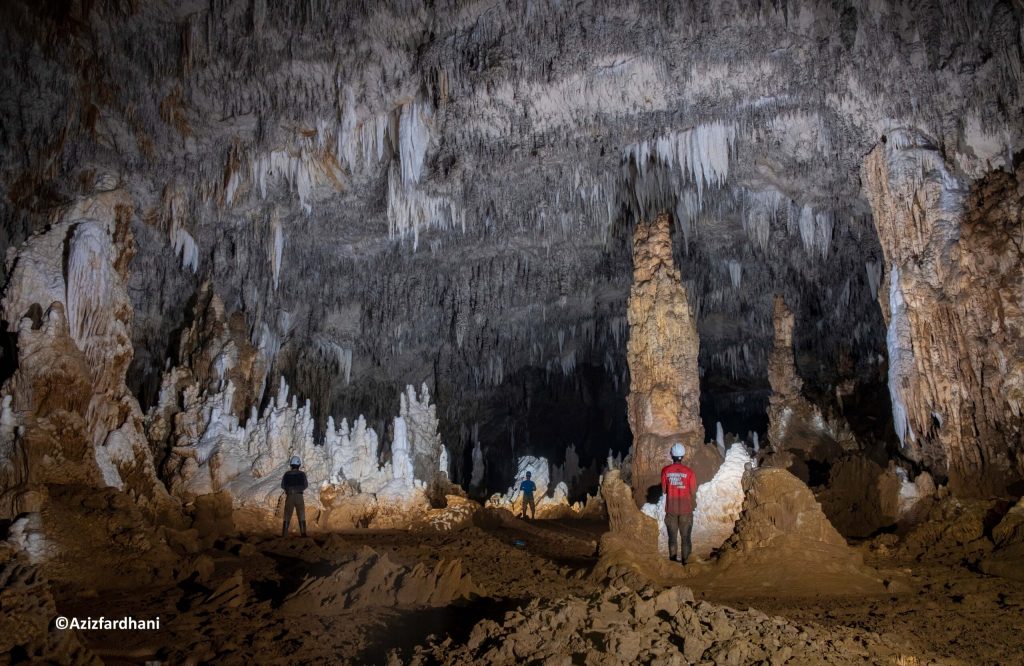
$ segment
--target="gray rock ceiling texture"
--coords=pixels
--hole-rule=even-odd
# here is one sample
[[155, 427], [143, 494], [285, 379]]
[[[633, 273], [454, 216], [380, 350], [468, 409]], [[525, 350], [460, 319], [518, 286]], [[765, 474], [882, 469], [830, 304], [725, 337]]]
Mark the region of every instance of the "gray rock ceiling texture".
[[301, 394], [312, 399], [319, 414], [392, 413], [400, 384], [433, 384], [448, 435], [482, 421], [493, 439], [509, 438], [539, 385], [587, 398], [625, 411], [625, 301], [630, 281], [629, 228], [664, 208], [675, 214], [677, 260], [698, 316], [705, 398], [764, 410], [773, 294], [783, 294], [795, 312], [799, 373], [823, 391], [850, 379], [884, 392], [885, 331], [875, 296], [883, 259], [857, 173], [865, 155], [881, 140], [900, 140], [905, 130], [920, 131], [970, 178], [1006, 164], [1022, 143], [1022, 3], [1005, 1], [768, 0], [701, 2], [506, 1], [422, 2], [64, 0], [2, 3], [0, 123], [3, 246], [8, 247], [45, 226], [54, 207], [82, 193], [121, 185], [133, 196], [137, 253], [132, 265], [136, 356], [131, 381], [146, 403], [157, 388], [174, 333], [186, 323], [189, 298], [207, 280]]

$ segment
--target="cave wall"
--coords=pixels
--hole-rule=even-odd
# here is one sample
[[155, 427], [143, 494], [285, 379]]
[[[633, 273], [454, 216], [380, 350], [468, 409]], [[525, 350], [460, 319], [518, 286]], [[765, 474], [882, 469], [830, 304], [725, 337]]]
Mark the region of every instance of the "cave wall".
[[895, 426], [905, 454], [948, 482], [956, 492], [967, 495], [984, 495], [1019, 488], [1023, 473], [1021, 396], [1024, 385], [1024, 346], [1021, 289], [1024, 278], [1020, 240], [1023, 170], [992, 173], [972, 183], [956, 165], [951, 165], [924, 134], [910, 130], [888, 135], [886, 142], [875, 147], [865, 160], [863, 171], [865, 194], [871, 204], [887, 264], [879, 301], [888, 323], [889, 381]]

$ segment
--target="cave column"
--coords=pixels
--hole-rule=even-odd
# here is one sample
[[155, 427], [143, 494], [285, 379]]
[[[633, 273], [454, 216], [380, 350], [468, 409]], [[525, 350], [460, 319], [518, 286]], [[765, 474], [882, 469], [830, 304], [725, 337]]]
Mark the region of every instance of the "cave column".
[[669, 216], [661, 213], [652, 224], [639, 223], [635, 231], [633, 248], [634, 278], [628, 303], [629, 336], [627, 354], [630, 373], [630, 391], [627, 398], [628, 418], [634, 439], [632, 454], [632, 482], [634, 498], [639, 505], [645, 500], [650, 487], [660, 485], [660, 470], [669, 460], [669, 450], [674, 442], [681, 441], [689, 448], [687, 459], [697, 456], [704, 447], [704, 434], [699, 414], [700, 402], [698, 357], [699, 342], [695, 319], [688, 302], [688, 295], [673, 261]]
[[999, 494], [1023, 478], [1021, 399], [1024, 395], [1024, 318], [1019, 297], [1022, 274], [1022, 252], [1011, 239], [1019, 235], [1024, 199], [1024, 168], [1013, 174], [994, 172], [968, 187], [965, 180], [924, 136], [914, 131], [901, 131], [887, 143], [876, 146], [862, 164], [862, 181], [885, 257], [886, 278], [877, 296], [888, 327], [889, 376], [894, 422], [905, 455], [949, 480], [950, 487], [960, 495]]
[[[768, 365], [768, 377], [772, 392], [769, 399], [768, 418], [769, 422], [768, 437], [769, 443], [776, 451], [785, 448], [786, 436], [794, 416], [794, 412], [805, 412], [804, 407], [809, 407], [801, 396], [802, 380], [796, 375], [793, 345], [794, 315], [781, 296], [775, 295], [773, 305], [773, 325], [774, 331], [773, 346]], [[805, 421], [809, 414], [801, 414]]]

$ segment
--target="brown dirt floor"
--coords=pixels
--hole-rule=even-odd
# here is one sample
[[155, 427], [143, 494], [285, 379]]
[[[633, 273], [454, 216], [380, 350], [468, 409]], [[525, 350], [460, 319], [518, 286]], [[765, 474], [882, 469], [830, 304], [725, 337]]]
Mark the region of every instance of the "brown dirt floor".
[[[465, 645], [475, 624], [486, 619], [501, 624], [507, 613], [523, 608], [533, 600], [557, 600], [598, 594], [607, 584], [588, 575], [596, 560], [597, 543], [607, 526], [601, 521], [562, 520], [497, 520], [445, 534], [358, 530], [303, 538], [248, 535], [223, 539], [204, 554], [212, 558], [212, 574], [196, 576], [177, 584], [116, 591], [101, 591], [54, 585], [58, 612], [68, 616], [160, 618], [159, 632], [81, 632], [86, 644], [109, 664], [141, 664], [154, 659], [166, 663], [387, 663], [389, 654], [401, 662], [412, 658], [418, 645]], [[1024, 664], [1024, 584], [985, 575], [962, 563], [908, 563], [882, 557], [868, 558], [868, 565], [903, 572], [899, 593], [873, 597], [797, 599], [760, 597], [744, 599], [743, 594], [717, 592], [707, 596], [694, 587], [694, 596], [742, 610], [751, 607], [798, 624], [876, 633], [898, 648], [899, 657], [882, 662], [865, 657], [859, 663], [886, 663], [913, 666], [928, 664]], [[327, 614], [284, 615], [280, 603], [310, 576], [326, 576], [367, 546], [404, 567], [457, 559], [484, 595], [435, 608], [360, 607]], [[232, 585], [231, 580], [241, 569], [243, 585]], [[225, 594], [209, 599], [218, 588]]]

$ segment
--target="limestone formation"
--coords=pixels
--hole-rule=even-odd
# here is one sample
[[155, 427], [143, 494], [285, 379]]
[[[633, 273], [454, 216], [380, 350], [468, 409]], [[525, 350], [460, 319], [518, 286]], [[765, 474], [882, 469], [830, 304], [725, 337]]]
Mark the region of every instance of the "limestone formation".
[[1011, 174], [996, 171], [972, 184], [958, 168], [947, 163], [939, 149], [920, 131], [903, 129], [893, 132], [867, 156], [862, 169], [865, 196], [870, 202], [887, 269], [878, 299], [888, 323], [889, 382], [895, 426], [905, 456], [919, 462], [960, 495], [982, 495], [1001, 492], [1024, 477], [1021, 442], [1024, 423], [1021, 408], [1024, 391], [1024, 316], [1020, 296], [1024, 265], [1018, 239], [1024, 205], [1024, 167]]
[[827, 484], [816, 494], [825, 514], [840, 533], [847, 538], [865, 538], [886, 529], [905, 531], [925, 520], [935, 498], [936, 488], [929, 472], [921, 472], [911, 481], [909, 471], [892, 461], [886, 469], [863, 454], [854, 453], [837, 460], [831, 467]]
[[693, 554], [699, 558], [707, 558], [711, 552], [721, 546], [731, 535], [742, 510], [744, 502], [743, 476], [747, 470], [754, 468], [754, 462], [743, 443], [735, 443], [730, 447], [721, 466], [711, 480], [698, 487], [692, 535]]
[[735, 526], [735, 531], [722, 547], [705, 580], [711, 585], [732, 590], [744, 589], [750, 594], [771, 594], [781, 591], [794, 595], [879, 593], [883, 590], [881, 577], [863, 564], [862, 555], [851, 548], [828, 520], [808, 487], [787, 471], [775, 468], [759, 468], [744, 476], [744, 508]]
[[608, 513], [608, 532], [602, 536], [600, 544], [600, 560], [595, 571], [606, 571], [616, 566], [632, 567], [642, 571], [648, 575], [655, 574], [663, 568], [664, 559], [659, 550], [659, 526], [655, 519], [643, 513], [637, 508], [631, 489], [621, 479], [618, 470], [612, 470], [605, 473], [601, 486], [601, 496]]
[[[630, 390], [627, 400], [628, 417], [634, 440], [632, 452], [632, 484], [637, 505], [643, 503], [651, 487], [660, 486], [660, 469], [670, 461], [668, 452], [674, 442], [681, 441], [689, 447], [687, 461], [702, 459], [699, 452], [704, 446], [704, 431], [699, 417], [700, 395], [698, 363], [699, 343], [695, 319], [673, 258], [670, 219], [667, 214], [659, 214], [652, 223], [637, 223], [633, 241], [633, 280], [628, 303], [629, 336], [627, 354], [630, 373]], [[713, 475], [713, 463], [690, 466], [701, 467], [698, 475]]]
[[[195, 385], [188, 386], [183, 395], [184, 410], [175, 416], [175, 442], [166, 470], [171, 491], [186, 500], [211, 493], [228, 491], [247, 526], [266, 527], [276, 523], [282, 502], [280, 480], [292, 455], [300, 456], [311, 487], [306, 494], [307, 510], [315, 515], [322, 510], [324, 524], [350, 527], [371, 522], [379, 526], [408, 526], [418, 513], [428, 509], [427, 488], [440, 473], [440, 459], [434, 459], [426, 479], [417, 478], [413, 470], [413, 451], [405, 416], [395, 416], [390, 461], [381, 464], [377, 435], [360, 416], [351, 428], [344, 418], [337, 429], [329, 418], [323, 442], [315, 442], [313, 420], [308, 400], [301, 408], [282, 378], [276, 399], [258, 416], [254, 409], [244, 426], [231, 412], [234, 385], [229, 381], [223, 391], [199, 398]], [[440, 457], [442, 450], [436, 430], [430, 434], [427, 423], [415, 422], [414, 436], [420, 447]], [[432, 413], [432, 406], [414, 401], [415, 415]], [[416, 393], [409, 386], [403, 400]]]
[[138, 403], [124, 382], [132, 356], [132, 306], [127, 290], [128, 266], [135, 249], [130, 226], [132, 203], [127, 193], [116, 189], [80, 199], [58, 211], [50, 229], [31, 238], [8, 258], [8, 282], [2, 302], [3, 319], [17, 335], [18, 368], [0, 390], [3, 403], [0, 455], [0, 515], [9, 518], [43, 509], [48, 484], [79, 484], [100, 488], [109, 486], [129, 492], [150, 518], [170, 519], [178, 510], [157, 478], [150, 449], [143, 432], [143, 418]]
[[553, 498], [548, 496], [549, 491], [552, 487], [550, 466], [546, 458], [533, 456], [521, 456], [518, 461], [516, 475], [513, 483], [504, 494], [496, 494], [487, 500], [487, 507], [507, 509], [515, 515], [520, 515], [523, 507], [523, 497], [520, 488], [520, 484], [526, 477], [527, 472], [531, 472], [531, 479], [536, 485], [534, 496], [538, 517], [541, 516], [542, 506], [557, 504], [567, 504], [567, 497]]
[[1007, 513], [993, 530], [992, 535], [995, 546], [995, 550], [980, 563], [981, 570], [991, 575], [995, 575], [1020, 581], [1024, 581], [1024, 499], [1020, 499]]
[[[894, 526], [901, 517], [901, 496], [904, 491], [903, 481], [894, 470], [886, 469], [865, 456], [856, 454], [839, 459], [831, 468], [827, 488], [818, 495], [823, 511], [839, 532], [844, 536], [860, 538], [870, 536], [880, 529]], [[912, 510], [911, 499], [907, 496], [902, 511], [908, 512]], [[908, 482], [907, 491], [917, 486]]]
[[577, 486], [581, 480], [582, 472], [579, 465], [580, 461], [579, 456], [574, 445], [570, 444], [566, 449], [565, 454], [565, 459], [563, 465], [552, 465], [551, 470], [551, 480], [553, 485], [557, 485], [560, 482], [564, 482], [567, 488], [569, 493], [576, 494], [581, 490]]
[[[802, 459], [827, 460], [840, 455], [843, 449], [836, 440], [835, 435], [818, 408], [810, 403], [801, 393], [803, 381], [797, 376], [793, 350], [794, 316], [782, 297], [775, 295], [773, 311], [774, 341], [768, 364], [768, 376], [772, 391], [769, 401], [768, 416], [768, 441], [774, 452], [793, 452]], [[791, 457], [783, 455], [770, 460], [775, 466], [790, 467]]]

